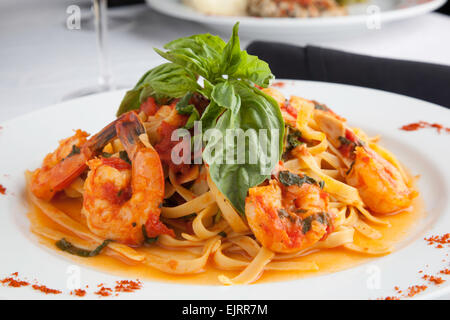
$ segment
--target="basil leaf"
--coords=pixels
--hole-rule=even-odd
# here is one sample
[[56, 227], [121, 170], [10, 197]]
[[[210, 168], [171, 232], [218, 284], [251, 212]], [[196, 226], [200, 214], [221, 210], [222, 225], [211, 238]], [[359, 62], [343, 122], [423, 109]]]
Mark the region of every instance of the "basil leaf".
[[191, 93], [193, 92], [188, 92], [185, 96], [180, 99], [176, 105], [176, 109], [178, 113], [183, 115], [190, 114], [192, 111], [192, 105], [188, 104], [191, 99], [193, 94]]
[[73, 255], [76, 255], [82, 257], [91, 257], [99, 255], [101, 252], [112, 240], [105, 240], [98, 246], [93, 250], [88, 250], [79, 248], [75, 246], [64, 238], [61, 238], [63, 239], [58, 240], [55, 244], [60, 250], [65, 251]]
[[211, 98], [220, 106], [231, 110], [233, 114], [237, 114], [241, 105], [241, 101], [240, 97], [236, 93], [233, 85], [228, 81], [224, 81], [226, 82], [222, 82], [215, 86], [211, 94]]
[[226, 45], [224, 41], [220, 37], [209, 34], [202, 34], [178, 39], [168, 43], [163, 47], [169, 51], [165, 52], [155, 48], [155, 51], [164, 58], [185, 68], [207, 79], [213, 80], [221, 74], [222, 67], [220, 62], [222, 58], [222, 53]]
[[225, 111], [225, 108], [219, 106], [216, 102], [212, 101], [210, 103], [203, 113], [201, 119], [202, 125], [202, 129], [205, 131], [211, 128], [215, 128], [217, 120], [221, 114]]
[[240, 42], [238, 35], [239, 23], [236, 23], [230, 40], [226, 43], [219, 37], [208, 34], [201, 34], [175, 40], [165, 45], [166, 52], [156, 49], [154, 50], [164, 58], [187, 69], [192, 72], [203, 77], [212, 84], [216, 84], [223, 81], [224, 75], [228, 75], [230, 79], [237, 79], [246, 80], [263, 87], [267, 87], [273, 76], [267, 63], [254, 56], [250, 55], [245, 51], [241, 51]]
[[301, 186], [305, 183], [312, 184], [317, 184], [316, 180], [306, 175], [300, 176], [291, 172], [287, 171], [281, 171], [280, 170], [278, 179], [283, 185], [288, 186], [294, 185]]
[[194, 122], [200, 119], [200, 115], [198, 111], [194, 105], [190, 104], [189, 103], [190, 100], [193, 94], [192, 92], [189, 92], [177, 103], [176, 108], [177, 112], [182, 115], [189, 115], [189, 117], [184, 127], [187, 129], [191, 129], [194, 125]]
[[123, 150], [119, 152], [119, 158], [131, 165], [131, 161], [128, 156], [127, 152], [124, 150]]
[[[282, 150], [282, 144], [284, 136], [284, 122], [278, 105], [272, 98], [267, 96], [257, 89], [241, 81], [235, 81], [233, 85], [241, 100], [241, 107], [235, 116], [229, 108], [222, 114], [217, 121], [215, 128], [220, 131], [222, 139], [212, 139], [207, 143], [203, 155], [205, 162], [209, 164], [211, 178], [219, 189], [232, 204], [243, 215], [245, 211], [245, 200], [249, 188], [258, 185], [270, 176], [270, 172], [280, 159]], [[238, 138], [244, 138], [244, 143], [245, 150], [237, 150], [238, 145], [228, 138], [226, 130], [233, 126], [237, 128], [233, 132]], [[227, 152], [231, 152], [238, 157], [234, 163], [227, 158]], [[259, 133], [265, 128], [268, 140], [260, 139]], [[246, 156], [241, 164], [239, 158], [243, 152]], [[274, 145], [276, 149], [270, 148]]]
[[234, 25], [232, 35], [229, 41], [225, 47], [223, 51], [222, 59], [221, 64], [223, 67], [222, 74], [232, 74], [237, 71], [241, 62], [241, 57], [240, 40], [238, 35], [239, 25], [239, 21]]
[[118, 111], [117, 116], [129, 111], [139, 109], [141, 103], [151, 96], [152, 96], [159, 100], [170, 98], [179, 98], [183, 96], [188, 92], [195, 92], [199, 87], [195, 75], [191, 72], [173, 63], [167, 63], [156, 67], [145, 73], [138, 82], [133, 89], [128, 91], [122, 101]]
[[286, 152], [287, 152], [293, 149], [303, 143], [299, 140], [301, 137], [301, 131], [295, 130], [295, 129], [287, 135], [286, 148]]
[[117, 117], [123, 114], [132, 110], [136, 110], [140, 108], [141, 103], [140, 100], [140, 94], [142, 89], [133, 89], [128, 91], [127, 91], [120, 105], [116, 114]]
[[241, 56], [241, 61], [236, 71], [228, 75], [231, 77], [241, 79], [246, 79], [262, 87], [268, 87], [270, 82], [274, 77], [270, 69], [269, 65], [265, 62], [261, 60], [256, 56], [250, 55], [245, 51], [242, 51]]

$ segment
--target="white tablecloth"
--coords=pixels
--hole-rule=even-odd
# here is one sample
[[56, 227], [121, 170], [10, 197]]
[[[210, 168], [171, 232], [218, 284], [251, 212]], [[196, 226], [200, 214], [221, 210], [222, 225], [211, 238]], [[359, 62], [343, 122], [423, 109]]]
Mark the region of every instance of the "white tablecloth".
[[[80, 30], [70, 30], [66, 27], [67, 7], [72, 4], [79, 4], [84, 15], [89, 12], [89, 1], [51, 0], [1, 0], [0, 7], [0, 123], [9, 119], [59, 101], [68, 94], [91, 85], [95, 85], [98, 71], [95, 36], [92, 21], [88, 19], [82, 21]], [[153, 52], [152, 47], [160, 47], [171, 39], [208, 31], [204, 26], [163, 16], [150, 10], [144, 4], [125, 8], [115, 8], [110, 10], [110, 25], [109, 44], [112, 68], [117, 84], [124, 86], [131, 86], [143, 72], [162, 60]], [[437, 13], [432, 13], [415, 19], [383, 26], [381, 30], [369, 32], [350, 39], [322, 39], [314, 44], [365, 54], [446, 64], [450, 64], [450, 43], [448, 39], [450, 28], [450, 18]], [[247, 45], [252, 39], [242, 39], [242, 46]]]

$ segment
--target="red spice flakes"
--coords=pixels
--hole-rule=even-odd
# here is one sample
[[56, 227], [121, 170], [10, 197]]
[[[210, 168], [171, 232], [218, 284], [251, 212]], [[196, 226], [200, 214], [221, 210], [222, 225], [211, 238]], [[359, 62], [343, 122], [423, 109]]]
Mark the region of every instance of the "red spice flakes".
[[71, 295], [75, 295], [80, 297], [84, 297], [86, 295], [86, 291], [82, 289], [76, 289], [70, 292]]
[[9, 277], [7, 278], [1, 279], [0, 281], [3, 285], [7, 285], [10, 287], [19, 287], [28, 286], [29, 284], [29, 283], [25, 281], [17, 280], [11, 277]]
[[398, 292], [396, 293], [400, 293], [398, 294], [402, 293], [402, 289], [401, 291], [400, 288], [397, 286], [394, 287], [394, 289]]
[[441, 131], [444, 131], [448, 133], [450, 132], [450, 128], [449, 128], [437, 123], [431, 123], [423, 121], [418, 121], [420, 122], [413, 123], [406, 125], [403, 126], [399, 129], [406, 131], [415, 131], [419, 129], [426, 128], [434, 128], [439, 132], [437, 133], [441, 133]]
[[441, 274], [450, 275], [450, 269], [443, 269], [445, 270], [441, 270], [439, 273]]
[[104, 287], [103, 284], [101, 284], [97, 287], [101, 288], [96, 292], [94, 293], [100, 296], [107, 297], [105, 296], [110, 296], [112, 293], [112, 289], [107, 287]]
[[142, 288], [142, 283], [138, 280], [134, 281], [130, 280], [122, 280], [120, 281], [116, 281], [115, 292], [133, 292]]
[[0, 194], [1, 194], [5, 195], [6, 193], [6, 188], [2, 185], [0, 183]]
[[450, 233], [448, 233], [441, 236], [437, 235], [428, 237], [423, 239], [428, 242], [428, 245], [433, 245], [437, 244], [436, 248], [443, 248], [442, 244], [450, 244]]
[[414, 285], [409, 287], [407, 292], [406, 295], [408, 297], [412, 297], [426, 290], [428, 287], [424, 285]]
[[32, 287], [35, 290], [40, 291], [46, 294], [60, 294], [63, 293], [59, 290], [49, 288], [44, 285], [33, 284]]
[[10, 287], [21, 287], [30, 285], [30, 283], [19, 279], [13, 279], [18, 277], [18, 272], [13, 272], [10, 277], [7, 277], [3, 279], [0, 279], [0, 283], [4, 285], [6, 285]]
[[445, 282], [446, 281], [441, 278], [442, 277], [437, 277], [428, 275], [424, 275], [422, 278], [428, 281], [437, 285], [441, 284]]
[[400, 298], [395, 296], [389, 296], [383, 299], [384, 300], [400, 300]]

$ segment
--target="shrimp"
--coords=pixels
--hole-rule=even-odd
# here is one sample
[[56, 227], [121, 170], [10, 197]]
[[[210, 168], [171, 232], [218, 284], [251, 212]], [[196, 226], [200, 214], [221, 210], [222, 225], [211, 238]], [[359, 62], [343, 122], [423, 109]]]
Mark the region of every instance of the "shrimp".
[[249, 225], [257, 239], [263, 246], [275, 252], [284, 253], [296, 252], [310, 247], [319, 241], [325, 239], [327, 235], [334, 230], [334, 216], [328, 213], [328, 194], [320, 189], [316, 184], [304, 183], [300, 185], [293, 185], [287, 186], [273, 178], [268, 185], [250, 188], [248, 197], [246, 199], [245, 212]]
[[34, 171], [32, 177], [30, 185], [31, 190], [37, 197], [46, 201], [50, 201], [56, 193], [66, 188], [80, 175], [87, 169], [86, 162], [100, 152], [104, 146], [112, 140], [116, 136], [115, 121], [99, 131], [99, 133], [87, 140], [88, 134], [78, 129], [73, 136], [60, 141], [58, 148], [53, 152], [47, 155], [44, 160], [41, 167]]
[[82, 213], [85, 215], [89, 229], [99, 236], [133, 246], [141, 245], [146, 238], [153, 238], [163, 234], [174, 235], [173, 231], [167, 228], [159, 219], [164, 195], [164, 174], [158, 153], [151, 147], [147, 147], [140, 141], [139, 136], [146, 133], [145, 129], [138, 116], [132, 112], [116, 123], [117, 134], [131, 162], [116, 157], [106, 158], [97, 158], [89, 161], [88, 165], [90, 170], [86, 179]]
[[315, 119], [322, 131], [324, 131], [332, 145], [337, 148], [341, 155], [344, 162], [349, 164], [349, 170], [343, 174], [348, 184], [358, 189], [358, 191], [363, 201], [372, 212], [380, 215], [394, 213], [407, 208], [411, 205], [413, 198], [417, 196], [417, 192], [412, 189], [404, 178], [399, 169], [376, 152], [357, 136], [344, 122], [327, 112], [315, 110]]

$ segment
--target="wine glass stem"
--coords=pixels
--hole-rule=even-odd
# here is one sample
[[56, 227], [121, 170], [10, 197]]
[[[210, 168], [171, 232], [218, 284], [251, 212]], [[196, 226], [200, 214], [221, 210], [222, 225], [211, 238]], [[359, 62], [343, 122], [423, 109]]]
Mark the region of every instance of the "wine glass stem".
[[113, 90], [113, 83], [112, 74], [110, 66], [108, 53], [107, 46], [107, 0], [93, 0], [93, 4], [95, 20], [96, 35], [97, 39], [98, 53], [99, 64], [100, 70], [99, 81], [99, 85], [106, 90]]

